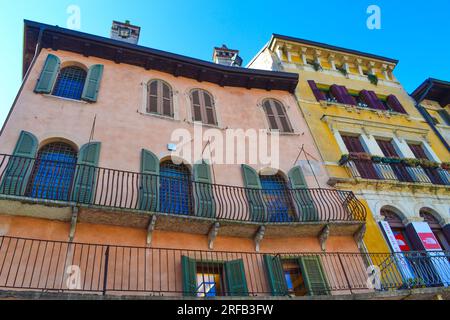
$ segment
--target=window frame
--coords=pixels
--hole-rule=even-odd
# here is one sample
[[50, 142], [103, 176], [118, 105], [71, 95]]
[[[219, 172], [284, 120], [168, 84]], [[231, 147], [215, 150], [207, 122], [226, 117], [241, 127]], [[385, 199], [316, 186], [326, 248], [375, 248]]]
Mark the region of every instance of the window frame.
[[[89, 70], [87, 70], [84, 67], [77, 64], [69, 64], [71, 65], [62, 66], [61, 65], [59, 69], [51, 91], [50, 96], [56, 97], [58, 98], [67, 99], [80, 102], [83, 101], [83, 92], [86, 85], [87, 79], [88, 81]], [[78, 98], [65, 96], [63, 95], [57, 95], [55, 91], [56, 91], [58, 85], [61, 79], [61, 75], [65, 69], [78, 69], [83, 71], [84, 73], [84, 80], [81, 86], [80, 90], [80, 97]]]
[[[148, 81], [146, 85], [146, 94], [145, 113], [152, 115], [156, 115], [173, 119], [175, 118], [174, 95], [173, 87], [167, 82], [163, 80], [159, 79], [153, 79]], [[170, 113], [169, 115], [164, 113], [164, 101], [167, 100], [164, 96], [164, 86], [167, 86], [169, 90]], [[151, 97], [156, 97], [156, 112], [150, 110]], [[157, 89], [156, 87], [157, 92], [155, 96], [151, 94], [150, 85], [155, 82], [157, 83]]]
[[[192, 122], [197, 123], [201, 123], [205, 125], [212, 126], [219, 126], [218, 121], [217, 110], [214, 96], [208, 91], [204, 89], [199, 88], [195, 88], [190, 91], [189, 95], [191, 106], [191, 116]], [[209, 96], [211, 103], [211, 107], [213, 119], [213, 123], [208, 121], [208, 115], [207, 111], [208, 107], [206, 105], [205, 99], [205, 95]], [[198, 106], [200, 110], [200, 114], [201, 120], [196, 119], [195, 106]], [[199, 103], [197, 104], [194, 103], [194, 95], [196, 91], [198, 94]]]
[[[262, 108], [266, 116], [268, 122], [268, 126], [270, 131], [277, 131], [281, 133], [294, 133], [293, 127], [288, 115], [287, 110], [284, 104], [279, 100], [272, 98], [267, 98], [262, 101]], [[272, 124], [266, 103], [269, 103], [271, 112], [277, 127], [273, 129]], [[280, 106], [283, 114], [280, 115], [276, 107], [277, 102]], [[288, 128], [286, 129], [283, 124], [281, 120], [284, 116]]]

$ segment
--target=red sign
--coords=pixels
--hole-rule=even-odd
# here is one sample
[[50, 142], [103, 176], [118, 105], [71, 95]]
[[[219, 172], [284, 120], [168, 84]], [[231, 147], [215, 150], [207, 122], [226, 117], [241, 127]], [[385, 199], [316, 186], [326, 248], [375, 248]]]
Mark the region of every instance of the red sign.
[[441, 250], [441, 246], [440, 246], [438, 241], [436, 238], [433, 233], [418, 233], [419, 236], [426, 250]]
[[395, 231], [393, 232], [399, 246], [402, 252], [405, 251], [410, 251], [410, 247], [409, 247], [407, 242], [404, 236], [401, 232]]

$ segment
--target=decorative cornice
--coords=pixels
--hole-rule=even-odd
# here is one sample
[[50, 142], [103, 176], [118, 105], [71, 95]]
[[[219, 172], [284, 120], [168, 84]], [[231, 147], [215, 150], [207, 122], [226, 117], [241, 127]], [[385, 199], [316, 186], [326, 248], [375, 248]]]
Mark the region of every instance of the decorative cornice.
[[369, 133], [374, 131], [370, 129], [375, 129], [391, 131], [397, 135], [401, 136], [405, 134], [411, 134], [420, 137], [426, 137], [430, 131], [429, 129], [416, 128], [399, 125], [395, 125], [379, 122], [367, 120], [359, 120], [351, 118], [345, 117], [328, 115], [324, 115], [322, 119], [332, 130], [349, 128], [350, 126], [354, 126], [359, 127], [363, 132], [363, 129]]

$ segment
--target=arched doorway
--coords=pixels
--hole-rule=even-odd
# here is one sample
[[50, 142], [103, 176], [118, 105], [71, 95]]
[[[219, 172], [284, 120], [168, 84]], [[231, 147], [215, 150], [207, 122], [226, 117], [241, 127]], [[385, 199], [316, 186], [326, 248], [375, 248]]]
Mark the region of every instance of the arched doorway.
[[192, 187], [190, 170], [186, 165], [182, 164], [178, 165], [169, 160], [161, 163], [160, 166], [160, 211], [174, 214], [189, 215], [192, 213]]
[[399, 215], [393, 210], [389, 208], [381, 208], [381, 214], [385, 219], [385, 220], [389, 225], [399, 246], [401, 251], [404, 252], [413, 251], [412, 243], [408, 236], [406, 232], [406, 228], [401, 219]]
[[450, 246], [449, 241], [446, 237], [440, 224], [437, 218], [433, 215], [429, 209], [423, 208], [420, 211], [420, 216], [425, 220], [423, 221], [427, 222], [436, 238], [438, 241], [442, 249], [448, 251], [450, 250]]
[[77, 151], [69, 144], [62, 142], [54, 142], [43, 146], [39, 151], [33, 169], [27, 191], [27, 195], [33, 198], [68, 201], [76, 168], [77, 160]]

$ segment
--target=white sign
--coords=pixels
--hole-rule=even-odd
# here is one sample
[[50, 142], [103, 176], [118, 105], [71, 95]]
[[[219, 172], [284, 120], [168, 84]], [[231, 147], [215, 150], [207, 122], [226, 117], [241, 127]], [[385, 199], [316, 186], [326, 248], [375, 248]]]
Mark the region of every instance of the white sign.
[[380, 224], [384, 231], [387, 239], [392, 249], [395, 261], [398, 268], [404, 280], [408, 281], [410, 279], [414, 279], [414, 275], [408, 262], [401, 250], [396, 238], [388, 222], [384, 221], [380, 221]]

